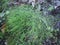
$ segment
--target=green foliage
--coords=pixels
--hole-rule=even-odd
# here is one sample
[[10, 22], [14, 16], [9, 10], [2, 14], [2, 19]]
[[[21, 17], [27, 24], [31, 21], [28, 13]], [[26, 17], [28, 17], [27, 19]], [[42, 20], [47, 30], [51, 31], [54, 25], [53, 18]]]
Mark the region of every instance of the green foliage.
[[3, 38], [3, 34], [4, 35], [1, 31], [0, 33], [0, 39]]
[[[7, 31], [10, 32], [10, 35], [7, 40], [8, 40], [8, 45], [42, 45], [42, 43], [41, 43], [46, 37], [51, 36], [51, 33], [50, 32], [51, 32], [50, 29], [48, 29], [50, 25], [46, 23], [48, 22], [48, 20], [51, 20], [48, 18], [48, 20], [46, 19], [46, 17], [41, 14], [41, 13], [38, 12], [35, 12], [31, 9], [31, 7], [28, 8], [28, 6], [21, 6], [13, 9], [14, 9], [10, 10], [9, 14], [8, 14], [8, 16], [7, 16]], [[45, 17], [45, 18], [44, 17]]]
[[0, 0], [0, 12], [2, 12], [7, 6], [8, 0]]

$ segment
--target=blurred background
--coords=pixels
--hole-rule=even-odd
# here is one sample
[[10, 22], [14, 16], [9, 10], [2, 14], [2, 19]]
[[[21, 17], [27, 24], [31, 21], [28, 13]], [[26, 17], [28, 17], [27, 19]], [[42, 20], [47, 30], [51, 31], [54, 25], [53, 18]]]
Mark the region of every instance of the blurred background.
[[60, 0], [0, 0], [0, 45], [60, 45]]

